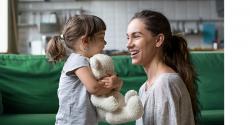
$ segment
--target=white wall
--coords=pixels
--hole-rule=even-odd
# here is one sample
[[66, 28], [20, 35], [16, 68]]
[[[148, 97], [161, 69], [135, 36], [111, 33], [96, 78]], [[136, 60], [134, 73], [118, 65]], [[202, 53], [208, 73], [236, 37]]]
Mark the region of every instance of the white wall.
[[1, 26], [0, 31], [0, 52], [7, 52], [7, 51], [8, 43], [7, 45], [8, 39], [8, 33], [7, 31], [8, 23], [7, 19], [8, 21], [8, 0], [1, 0], [0, 3], [0, 18], [1, 16], [0, 24], [0, 28]]
[[[106, 0], [94, 0], [92, 1], [68, 2], [53, 2], [41, 3], [37, 2], [29, 3], [21, 3], [19, 6], [19, 10], [31, 10], [35, 11], [48, 10], [73, 9], [82, 9], [86, 10], [90, 13], [98, 16], [102, 18], [106, 22], [107, 26], [106, 38], [105, 38], [108, 43], [104, 49], [108, 49], [127, 50], [126, 45], [126, 32], [128, 23], [133, 14], [138, 11], [144, 9], [150, 9], [162, 12], [163, 14], [167, 16], [169, 20], [173, 22], [177, 20], [197, 20], [201, 19], [208, 20], [221, 20], [217, 15], [216, 10], [216, 5], [215, 0], [194, 0], [188, 1], [154, 0], [110, 0], [104, 1]], [[202, 39], [201, 36], [188, 37], [191, 46], [196, 46], [200, 47], [204, 46], [201, 43]], [[30, 28], [30, 32], [34, 33], [36, 37], [38, 35], [34, 32], [35, 28]], [[224, 23], [219, 22], [220, 27], [225, 28], [220, 25], [224, 25]], [[41, 38], [34, 38], [34, 37], [28, 39], [36, 40]], [[23, 46], [27, 45], [27, 43], [21, 41], [20, 44], [24, 43]], [[24, 35], [25, 30], [22, 30]]]

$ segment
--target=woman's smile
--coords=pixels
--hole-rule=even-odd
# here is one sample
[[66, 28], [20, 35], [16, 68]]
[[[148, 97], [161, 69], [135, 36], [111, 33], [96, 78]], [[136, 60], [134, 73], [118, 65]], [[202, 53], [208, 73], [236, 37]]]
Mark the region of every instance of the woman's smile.
[[137, 50], [130, 50], [129, 53], [130, 51], [131, 58], [133, 58], [137, 55], [139, 55], [137, 54], [141, 51]]

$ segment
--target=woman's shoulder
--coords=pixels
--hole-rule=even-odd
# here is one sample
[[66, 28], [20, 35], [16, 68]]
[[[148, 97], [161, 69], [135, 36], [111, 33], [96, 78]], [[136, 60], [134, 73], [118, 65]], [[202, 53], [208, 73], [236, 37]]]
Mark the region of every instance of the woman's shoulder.
[[157, 82], [165, 84], [167, 83], [168, 84], [175, 82], [173, 83], [177, 82], [181, 82], [182, 80], [178, 73], [163, 73], [160, 75], [159, 76], [156, 81]]
[[160, 89], [166, 90], [168, 91], [172, 90], [170, 91], [178, 91], [184, 84], [183, 80], [182, 79], [178, 73], [164, 73], [160, 75], [156, 81], [157, 84], [156, 84], [155, 88]]

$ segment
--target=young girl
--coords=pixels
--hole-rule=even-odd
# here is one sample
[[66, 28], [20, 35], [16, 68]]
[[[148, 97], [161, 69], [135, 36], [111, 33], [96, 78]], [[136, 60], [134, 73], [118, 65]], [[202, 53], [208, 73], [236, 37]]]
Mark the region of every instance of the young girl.
[[199, 111], [198, 104], [196, 103], [197, 99], [196, 92], [196, 73], [190, 61], [189, 54], [186, 41], [181, 36], [172, 35], [169, 22], [165, 16], [161, 13], [149, 10], [145, 10], [135, 14], [128, 26], [127, 33], [128, 42], [127, 43], [127, 47], [131, 55], [132, 63], [142, 65], [147, 75], [147, 81], [140, 87], [139, 95], [144, 106], [144, 114], [142, 118], [136, 121], [136, 125], [194, 125]]
[[96, 16], [90, 15], [82, 15], [80, 16], [75, 16], [69, 19], [66, 23], [60, 36], [54, 36], [49, 42], [47, 48], [47, 55], [50, 61], [58, 61], [63, 59], [66, 55], [66, 49], [70, 49], [72, 52], [65, 63], [61, 73], [58, 90], [59, 106], [58, 112], [56, 116], [56, 125], [96, 125], [98, 121], [96, 111], [91, 103], [90, 98], [90, 94], [99, 95], [107, 94], [113, 89], [117, 89], [121, 87], [121, 80], [114, 75], [112, 76], [106, 77], [97, 82], [93, 75], [89, 66], [89, 58], [95, 54], [100, 53], [103, 49], [106, 43], [104, 39], [105, 34], [106, 26], [102, 19]]

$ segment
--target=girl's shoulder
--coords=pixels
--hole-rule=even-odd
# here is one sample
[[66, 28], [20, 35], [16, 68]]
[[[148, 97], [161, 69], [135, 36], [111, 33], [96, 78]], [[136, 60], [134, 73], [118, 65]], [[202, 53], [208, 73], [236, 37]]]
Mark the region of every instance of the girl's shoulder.
[[89, 58], [88, 58], [76, 53], [72, 53], [72, 55], [71, 53], [64, 65], [63, 70], [63, 71], [67, 73], [68, 72], [70, 72], [81, 67], [89, 67]]
[[71, 61], [69, 62], [74, 61], [72, 62], [81, 60], [84, 61], [89, 61], [89, 58], [86, 57], [80, 54], [76, 53], [71, 53], [66, 62]]

